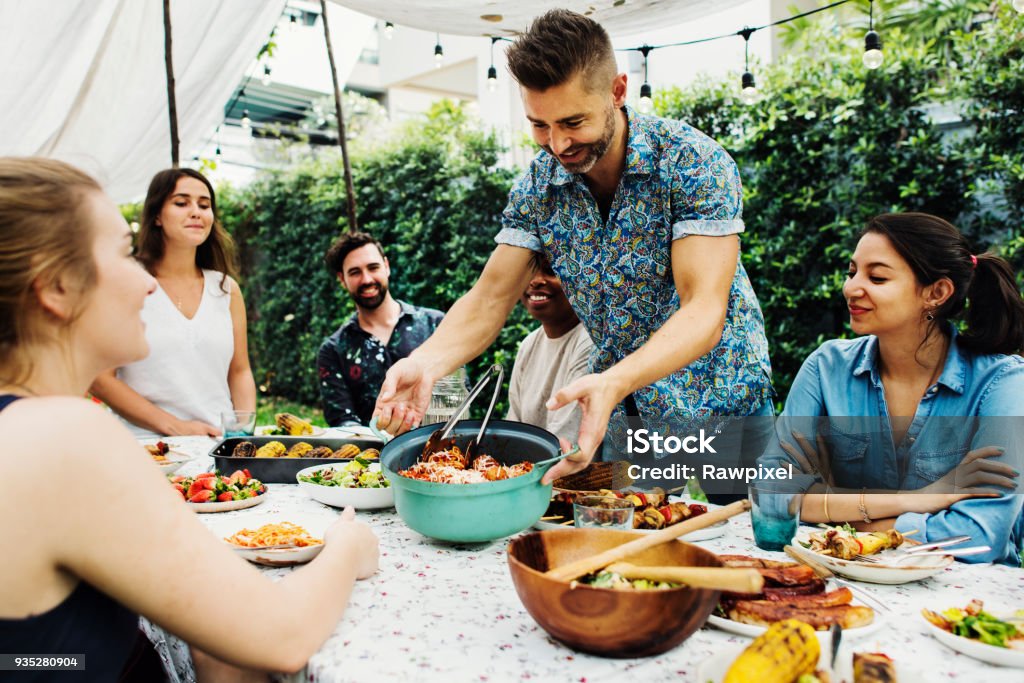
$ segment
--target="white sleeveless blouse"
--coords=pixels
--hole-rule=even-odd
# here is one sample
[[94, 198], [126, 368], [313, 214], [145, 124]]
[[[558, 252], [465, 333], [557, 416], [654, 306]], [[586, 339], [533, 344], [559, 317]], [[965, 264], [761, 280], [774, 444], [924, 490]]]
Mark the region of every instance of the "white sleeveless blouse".
[[[115, 375], [133, 389], [158, 407], [184, 420], [199, 420], [220, 428], [220, 413], [233, 409], [228, 383], [228, 371], [234, 350], [233, 330], [230, 307], [232, 285], [226, 282], [229, 292], [221, 290], [222, 273], [203, 269], [204, 289], [198, 310], [191, 320], [185, 317], [160, 286], [146, 299], [142, 312], [146, 337], [150, 350], [147, 358], [118, 369]], [[147, 438], [159, 435], [125, 421], [137, 438]]]

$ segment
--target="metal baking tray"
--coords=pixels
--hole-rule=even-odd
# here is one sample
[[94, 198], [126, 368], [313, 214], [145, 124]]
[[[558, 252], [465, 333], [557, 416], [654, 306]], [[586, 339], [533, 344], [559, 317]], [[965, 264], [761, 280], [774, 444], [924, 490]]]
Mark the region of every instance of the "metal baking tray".
[[335, 450], [346, 444], [355, 444], [361, 451], [368, 448], [383, 449], [383, 441], [372, 437], [282, 436], [253, 436], [251, 437], [231, 437], [223, 439], [212, 448], [209, 454], [214, 460], [216, 468], [223, 474], [228, 475], [237, 470], [248, 469], [253, 477], [265, 483], [284, 483], [295, 484], [297, 472], [307, 467], [346, 461], [341, 459], [327, 458], [274, 458], [232, 457], [231, 453], [238, 444], [245, 441], [251, 441], [256, 448], [273, 441], [280, 441], [287, 449], [296, 443], [305, 441], [314, 447], [325, 446]]

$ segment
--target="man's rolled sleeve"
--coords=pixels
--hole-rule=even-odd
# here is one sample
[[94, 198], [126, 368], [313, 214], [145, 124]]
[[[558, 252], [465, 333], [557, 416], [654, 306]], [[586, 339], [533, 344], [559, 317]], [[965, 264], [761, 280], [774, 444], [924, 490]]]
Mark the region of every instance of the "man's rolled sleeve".
[[742, 188], [736, 163], [722, 148], [709, 139], [705, 145], [696, 145], [681, 151], [672, 177], [671, 192], [673, 231], [673, 239], [679, 239], [689, 235], [720, 236], [742, 233], [745, 229], [742, 217]]
[[535, 198], [534, 190], [535, 184], [531, 173], [525, 173], [515, 184], [510, 192], [508, 202], [502, 214], [502, 228], [495, 238], [496, 243], [525, 248], [535, 252], [543, 252], [542, 245], [536, 229], [534, 208]]

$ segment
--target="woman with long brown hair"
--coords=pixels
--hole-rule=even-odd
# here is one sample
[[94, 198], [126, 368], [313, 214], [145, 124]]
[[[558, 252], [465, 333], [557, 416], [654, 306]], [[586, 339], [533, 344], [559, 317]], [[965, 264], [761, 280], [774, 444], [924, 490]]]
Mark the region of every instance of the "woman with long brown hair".
[[153, 177], [144, 204], [137, 242], [137, 258], [158, 283], [157, 292], [147, 300], [143, 313], [151, 354], [141, 361], [103, 373], [92, 386], [92, 393], [120, 414], [138, 437], [161, 435], [218, 435], [221, 413], [233, 410], [255, 411], [256, 391], [248, 357], [245, 306], [235, 275], [233, 241], [217, 219], [215, 193], [209, 181], [196, 170], [183, 168], [163, 170]]

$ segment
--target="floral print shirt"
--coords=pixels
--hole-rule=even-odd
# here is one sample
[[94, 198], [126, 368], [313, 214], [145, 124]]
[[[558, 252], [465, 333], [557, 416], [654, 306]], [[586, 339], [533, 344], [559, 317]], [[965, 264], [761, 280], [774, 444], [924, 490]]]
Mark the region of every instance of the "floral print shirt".
[[360, 327], [355, 313], [322, 343], [318, 355], [318, 370], [325, 421], [331, 426], [367, 424], [371, 416], [387, 370], [397, 361], [406, 357], [423, 343], [435, 331], [444, 314], [434, 309], [419, 307], [398, 301], [402, 312], [386, 346]]
[[[685, 123], [642, 115], [627, 107], [628, 133], [625, 169], [605, 221], [582, 176], [568, 173], [553, 156], [542, 150], [512, 189], [496, 242], [538, 251], [548, 256], [573, 306], [595, 343], [592, 365], [596, 373], [605, 370], [641, 346], [680, 306], [673, 278], [670, 251], [672, 241], [691, 235], [723, 236], [742, 232], [742, 191], [736, 164], [719, 144]], [[770, 366], [762, 314], [745, 270], [738, 261], [729, 295], [726, 320], [720, 342], [705, 357], [633, 393], [642, 419], [658, 421], [718, 415], [746, 416], [758, 410], [771, 396]]]

